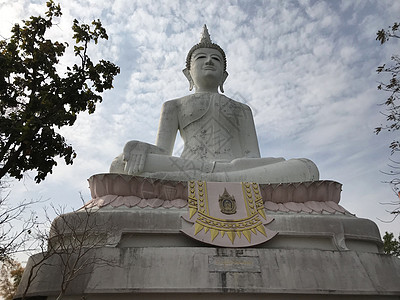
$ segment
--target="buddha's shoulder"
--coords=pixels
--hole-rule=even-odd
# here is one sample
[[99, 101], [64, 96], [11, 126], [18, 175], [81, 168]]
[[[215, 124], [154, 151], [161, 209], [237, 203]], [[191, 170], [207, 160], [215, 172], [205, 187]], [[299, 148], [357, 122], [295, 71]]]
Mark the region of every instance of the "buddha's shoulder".
[[247, 104], [237, 101], [226, 96], [225, 95], [221, 95], [221, 98], [224, 99], [225, 102], [229, 104], [229, 106], [236, 109], [246, 110], [251, 110], [249, 106]]
[[[177, 109], [177, 108], [184, 107], [188, 105], [194, 105], [192, 104], [200, 105], [202, 104], [207, 105], [212, 97], [215, 97], [215, 94], [210, 97], [210, 94], [195, 94], [197, 93], [166, 101], [163, 105], [165, 107]], [[228, 107], [245, 110], [250, 110], [250, 107], [246, 104], [239, 102], [221, 94], [216, 94], [219, 98], [221, 102], [224, 102], [230, 106]]]
[[181, 104], [186, 102], [192, 98], [192, 95], [187, 95], [182, 97], [169, 100], [165, 101], [163, 104], [163, 106], [168, 106], [174, 107], [172, 106], [177, 106], [181, 105]]
[[189, 106], [193, 106], [193, 105], [197, 106], [201, 103], [204, 102], [204, 99], [199, 99], [199, 97], [195, 94], [190, 94], [192, 95], [188, 95], [178, 98], [169, 100], [165, 102], [164, 101], [163, 107], [164, 111], [165, 109], [172, 110], [170, 109], [178, 110], [187, 108]]

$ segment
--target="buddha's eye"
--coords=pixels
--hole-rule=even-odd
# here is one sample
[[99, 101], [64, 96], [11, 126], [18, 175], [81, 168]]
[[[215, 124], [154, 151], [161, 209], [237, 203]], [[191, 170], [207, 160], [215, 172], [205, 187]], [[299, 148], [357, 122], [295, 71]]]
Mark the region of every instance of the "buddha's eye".
[[217, 60], [219, 62], [222, 60], [217, 56], [216, 56], [211, 57], [215, 60]]
[[204, 55], [199, 55], [195, 57], [195, 60], [199, 59], [203, 59], [207, 57]]

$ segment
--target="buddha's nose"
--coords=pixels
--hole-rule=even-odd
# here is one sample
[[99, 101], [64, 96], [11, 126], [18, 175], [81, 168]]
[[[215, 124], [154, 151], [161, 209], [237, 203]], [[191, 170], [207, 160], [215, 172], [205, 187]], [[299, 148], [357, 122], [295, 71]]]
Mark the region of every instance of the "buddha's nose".
[[214, 65], [214, 64], [211, 57], [208, 57], [205, 63], [207, 65]]

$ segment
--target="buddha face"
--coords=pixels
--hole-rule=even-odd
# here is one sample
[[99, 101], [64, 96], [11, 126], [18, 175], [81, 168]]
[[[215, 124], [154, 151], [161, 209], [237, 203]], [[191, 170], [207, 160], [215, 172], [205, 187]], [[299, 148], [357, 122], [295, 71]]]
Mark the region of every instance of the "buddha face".
[[201, 48], [194, 51], [191, 58], [190, 70], [190, 74], [192, 78], [197, 90], [202, 91], [215, 91], [219, 88], [217, 87], [222, 84], [224, 69], [224, 63], [222, 55], [218, 50], [211, 48]]

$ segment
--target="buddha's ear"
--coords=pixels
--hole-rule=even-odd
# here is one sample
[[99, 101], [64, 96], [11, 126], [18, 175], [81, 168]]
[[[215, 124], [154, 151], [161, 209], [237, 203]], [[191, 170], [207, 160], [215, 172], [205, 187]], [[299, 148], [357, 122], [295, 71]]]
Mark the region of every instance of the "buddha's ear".
[[186, 68], [182, 70], [182, 71], [187, 79], [188, 79], [190, 86], [189, 85], [189, 90], [192, 91], [194, 84], [193, 80], [190, 74], [190, 71]]
[[228, 76], [229, 75], [227, 71], [224, 71], [223, 75], [222, 76], [221, 81], [219, 85], [220, 90], [223, 94], [224, 92], [223, 85]]

